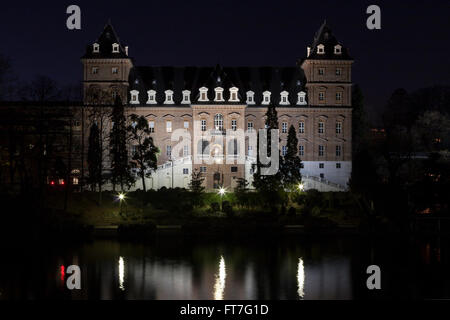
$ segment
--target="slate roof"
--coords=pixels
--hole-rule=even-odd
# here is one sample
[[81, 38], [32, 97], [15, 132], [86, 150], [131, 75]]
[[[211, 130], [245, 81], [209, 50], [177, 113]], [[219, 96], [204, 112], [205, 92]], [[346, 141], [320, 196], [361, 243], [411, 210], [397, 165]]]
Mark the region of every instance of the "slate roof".
[[[353, 60], [350, 56], [347, 48], [343, 46], [343, 44], [338, 41], [334, 35], [331, 29], [327, 24], [325, 20], [316, 33], [312, 45], [309, 47], [311, 48], [310, 55], [305, 59], [317, 59], [348, 60]], [[334, 47], [339, 43], [342, 47], [342, 54], [334, 54]], [[317, 54], [317, 46], [323, 43], [325, 54]]]
[[147, 66], [143, 67], [137, 66], [131, 70], [129, 80], [130, 90], [138, 90], [140, 103], [145, 104], [148, 98], [147, 91], [152, 89], [156, 91], [156, 100], [158, 104], [163, 104], [165, 97], [165, 90], [174, 90], [174, 104], [181, 104], [183, 90], [191, 90], [191, 103], [202, 103], [197, 101], [199, 96], [199, 88], [208, 87], [208, 96], [209, 102], [202, 102], [208, 104], [214, 103], [215, 88], [221, 86], [224, 90], [223, 95], [225, 100], [229, 99], [229, 88], [234, 87], [238, 88], [240, 103], [246, 103], [246, 92], [250, 90], [255, 92], [255, 105], [260, 105], [262, 100], [262, 93], [267, 90], [271, 92], [271, 101], [279, 104], [281, 91], [286, 90], [289, 94], [290, 105], [295, 105], [297, 101], [297, 93], [305, 90], [305, 77], [302, 69], [296, 66], [288, 67], [223, 67], [219, 65], [213, 67], [194, 67]]
[[[122, 46], [118, 37], [114, 30], [113, 26], [109, 23], [105, 25], [104, 29], [97, 40], [93, 43], [86, 46], [86, 52], [82, 59], [87, 59], [104, 58], [106, 59], [129, 58], [126, 53], [124, 45]], [[112, 45], [115, 43], [119, 44], [119, 53], [112, 53]], [[93, 52], [93, 44], [98, 42], [99, 46], [99, 52], [97, 53]]]

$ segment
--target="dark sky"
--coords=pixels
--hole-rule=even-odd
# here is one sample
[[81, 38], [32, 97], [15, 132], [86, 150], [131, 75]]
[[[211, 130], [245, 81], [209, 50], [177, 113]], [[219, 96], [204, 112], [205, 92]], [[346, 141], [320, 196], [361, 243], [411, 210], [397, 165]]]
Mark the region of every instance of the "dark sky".
[[[305, 56], [307, 45], [311, 43], [315, 32], [325, 17], [339, 40], [350, 49], [350, 53], [355, 59], [352, 79], [362, 87], [366, 100], [366, 104], [373, 117], [383, 107], [391, 92], [396, 88], [401, 87], [410, 90], [437, 84], [450, 84], [450, 63], [449, 59], [450, 39], [450, 1], [377, 1], [268, 1], [217, 1], [150, 1], [27, 1], [16, 0], [2, 3], [0, 11], [0, 52], [12, 58], [14, 70], [21, 80], [29, 80], [38, 74], [48, 75], [62, 84], [76, 83], [81, 80], [81, 64], [79, 59], [83, 53], [86, 45], [95, 41], [109, 17], [122, 43], [129, 45], [130, 54], [139, 65], [214, 65], [219, 62], [224, 65], [266, 65], [283, 66], [294, 65], [296, 60]], [[69, 31], [66, 27], [66, 7], [72, 4], [80, 5], [82, 13], [82, 31]], [[381, 7], [382, 19], [382, 29], [373, 31], [366, 28], [366, 7], [371, 4], [377, 4]]]

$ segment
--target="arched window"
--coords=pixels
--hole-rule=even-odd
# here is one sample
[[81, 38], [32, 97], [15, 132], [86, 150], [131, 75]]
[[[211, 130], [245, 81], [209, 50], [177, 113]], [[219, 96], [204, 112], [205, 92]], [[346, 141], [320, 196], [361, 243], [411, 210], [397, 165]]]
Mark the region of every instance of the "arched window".
[[218, 130], [223, 131], [223, 118], [222, 114], [216, 114], [214, 118], [214, 122], [215, 130]]

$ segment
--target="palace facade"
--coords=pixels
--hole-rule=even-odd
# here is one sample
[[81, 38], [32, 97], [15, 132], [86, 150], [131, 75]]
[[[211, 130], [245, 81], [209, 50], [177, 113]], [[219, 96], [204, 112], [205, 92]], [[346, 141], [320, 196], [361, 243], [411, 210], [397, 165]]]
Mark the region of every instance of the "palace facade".
[[[352, 117], [351, 96], [352, 89], [351, 70], [353, 61], [346, 48], [336, 38], [327, 24], [323, 23], [306, 51], [306, 57], [289, 67], [198, 67], [140, 66], [130, 57], [128, 47], [121, 43], [111, 24], [107, 24], [98, 39], [86, 47], [86, 52], [82, 58], [83, 72], [84, 105], [90, 105], [88, 91], [100, 89], [122, 99], [127, 104], [126, 112], [146, 116], [155, 145], [161, 150], [158, 156], [158, 169], [146, 183], [147, 188], [176, 187], [187, 187], [193, 170], [197, 169], [204, 173], [206, 188], [212, 189], [220, 185], [230, 188], [234, 187], [238, 178], [245, 178], [251, 183], [253, 172], [252, 164], [256, 161], [256, 147], [252, 142], [252, 134], [265, 127], [265, 114], [270, 104], [275, 104], [279, 119], [280, 155], [284, 155], [288, 129], [292, 124], [297, 131], [298, 153], [303, 163], [301, 170], [305, 188], [313, 188], [323, 191], [346, 191], [352, 167], [351, 140], [352, 133], [351, 122]], [[84, 125], [84, 145], [87, 146], [88, 126]], [[135, 188], [142, 188], [138, 178]], [[131, 142], [130, 152], [135, 148]]]

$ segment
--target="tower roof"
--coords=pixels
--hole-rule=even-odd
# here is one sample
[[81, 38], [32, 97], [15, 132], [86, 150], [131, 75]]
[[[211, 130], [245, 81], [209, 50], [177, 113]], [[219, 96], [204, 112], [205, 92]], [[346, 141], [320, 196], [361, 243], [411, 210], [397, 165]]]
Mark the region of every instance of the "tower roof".
[[[313, 42], [310, 48], [310, 55], [305, 59], [316, 59], [339, 60], [352, 60], [348, 53], [348, 49], [341, 44], [333, 34], [332, 30], [326, 22], [326, 19], [324, 21], [318, 30], [315, 34]], [[324, 45], [324, 53], [320, 54], [317, 49], [319, 45]], [[335, 53], [335, 46], [340, 44], [341, 48], [341, 53]]]
[[[100, 35], [94, 43], [87, 46], [85, 55], [81, 58], [110, 58], [114, 59], [121, 58], [128, 58], [127, 51], [126, 53], [125, 47], [122, 46], [118, 37], [111, 23], [108, 21]], [[118, 52], [113, 52], [113, 44], [119, 44]], [[99, 48], [98, 52], [94, 52], [94, 44], [98, 44]]]

